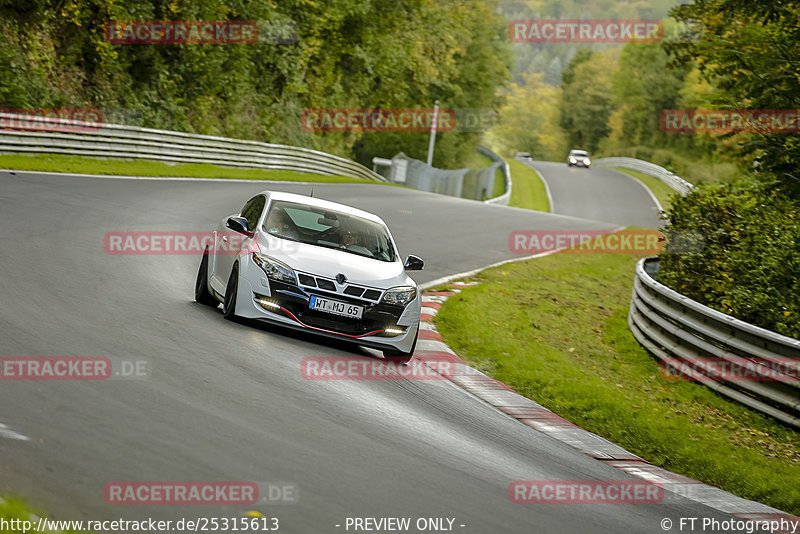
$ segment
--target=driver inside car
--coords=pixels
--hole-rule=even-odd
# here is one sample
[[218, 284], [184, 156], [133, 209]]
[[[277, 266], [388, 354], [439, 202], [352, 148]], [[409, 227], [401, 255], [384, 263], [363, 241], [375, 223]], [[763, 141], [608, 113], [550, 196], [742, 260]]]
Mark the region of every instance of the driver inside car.
[[345, 230], [341, 233], [340, 242], [340, 248], [345, 249], [356, 244], [357, 240], [355, 233], [349, 230]]

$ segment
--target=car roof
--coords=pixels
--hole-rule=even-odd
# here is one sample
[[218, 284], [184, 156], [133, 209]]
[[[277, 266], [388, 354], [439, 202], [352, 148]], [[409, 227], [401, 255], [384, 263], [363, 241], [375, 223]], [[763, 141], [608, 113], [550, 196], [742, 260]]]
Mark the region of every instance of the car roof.
[[265, 190], [260, 193], [268, 196], [269, 200], [280, 200], [298, 203], [320, 208], [338, 211], [350, 215], [356, 216], [385, 225], [384, 221], [376, 215], [344, 204], [304, 195], [275, 191]]
[[571, 153], [583, 153], [588, 154], [588, 151], [580, 149], [574, 149], [569, 152]]

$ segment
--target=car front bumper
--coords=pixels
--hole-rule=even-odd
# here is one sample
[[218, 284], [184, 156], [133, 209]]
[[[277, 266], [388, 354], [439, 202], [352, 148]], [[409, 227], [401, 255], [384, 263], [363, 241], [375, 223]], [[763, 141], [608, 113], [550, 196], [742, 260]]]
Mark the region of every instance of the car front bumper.
[[[352, 297], [341, 293], [308, 288], [267, 278], [264, 272], [248, 258], [242, 258], [236, 310], [238, 316], [279, 325], [321, 336], [343, 340], [378, 349], [390, 349], [405, 352], [410, 351], [418, 332], [421, 307], [421, 298], [417, 290], [417, 297], [403, 307], [389, 305]], [[311, 309], [309, 303], [312, 295], [364, 307], [361, 319], [349, 318]], [[387, 328], [401, 332], [387, 332]]]

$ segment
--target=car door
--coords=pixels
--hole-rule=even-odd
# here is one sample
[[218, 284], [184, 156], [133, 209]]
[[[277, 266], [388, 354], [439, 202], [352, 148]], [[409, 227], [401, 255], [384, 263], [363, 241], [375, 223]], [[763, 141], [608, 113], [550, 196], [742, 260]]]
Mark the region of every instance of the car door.
[[[212, 256], [213, 260], [210, 267], [212, 271], [210, 282], [211, 287], [220, 294], [223, 295], [234, 263], [239, 256], [236, 251], [242, 249], [243, 237], [227, 227], [228, 216], [220, 221], [214, 236], [215, 244], [215, 252]], [[248, 230], [258, 231], [258, 223], [266, 205], [266, 197], [261, 193], [247, 201], [238, 216], [247, 219]]]

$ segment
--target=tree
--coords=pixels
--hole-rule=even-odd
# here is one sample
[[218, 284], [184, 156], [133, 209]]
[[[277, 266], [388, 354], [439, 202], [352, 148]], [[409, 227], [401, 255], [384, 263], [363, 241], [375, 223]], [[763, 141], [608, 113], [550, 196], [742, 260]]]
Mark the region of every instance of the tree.
[[620, 109], [622, 130], [619, 134], [619, 143], [629, 146], [662, 146], [670, 144], [669, 136], [675, 136], [660, 131], [659, 119], [661, 111], [678, 108], [681, 98], [680, 93], [690, 65], [679, 65], [668, 69], [669, 57], [659, 43], [634, 43], [626, 44], [620, 55], [617, 68], [612, 77], [612, 84], [616, 104]]
[[493, 132], [503, 152], [510, 154], [520, 151], [530, 152], [535, 159], [562, 159], [566, 154], [566, 138], [558, 123], [558, 116], [561, 94], [560, 89], [544, 83], [544, 74], [532, 74], [524, 75], [522, 84], [512, 84], [507, 93], [507, 99], [500, 111], [499, 120]]
[[568, 67], [562, 74], [563, 86], [563, 98], [561, 108], [561, 126], [567, 133], [569, 147], [582, 148], [592, 151], [596, 150], [601, 139], [609, 133], [608, 121], [614, 107], [611, 75], [614, 69], [614, 63], [610, 53], [598, 53], [581, 49], [573, 58]]
[[[685, 4], [673, 9], [673, 16], [695, 29], [693, 37], [667, 43], [667, 49], [679, 64], [696, 62], [704, 76], [718, 88], [719, 96], [714, 103], [719, 107], [729, 109], [800, 109], [800, 4], [795, 0], [776, 2], [772, 0], [697, 0], [692, 4]], [[800, 173], [797, 168], [800, 157], [800, 138], [796, 135], [765, 133], [739, 135], [741, 149], [755, 159], [760, 173], [767, 181], [774, 175], [777, 187], [794, 198], [800, 199]]]

